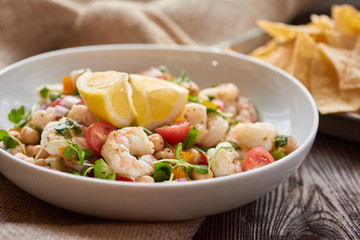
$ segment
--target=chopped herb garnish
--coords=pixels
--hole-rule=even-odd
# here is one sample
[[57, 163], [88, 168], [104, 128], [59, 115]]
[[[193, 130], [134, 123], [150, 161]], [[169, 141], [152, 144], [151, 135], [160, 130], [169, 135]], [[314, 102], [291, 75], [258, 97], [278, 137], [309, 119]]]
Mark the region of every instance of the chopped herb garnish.
[[201, 101], [202, 100], [198, 97], [193, 95], [189, 95], [188, 97], [188, 101], [194, 103], [200, 103]]
[[106, 179], [111, 180], [115, 180], [116, 176], [116, 175], [112, 170], [106, 163], [103, 159], [99, 159], [95, 162], [94, 169], [94, 174], [95, 178]]
[[42, 131], [41, 127], [34, 125], [32, 128], [36, 130], [41, 136], [42, 132]]
[[168, 69], [165, 65], [160, 65], [159, 67], [158, 65], [158, 70], [159, 70], [163, 73], [170, 73]]
[[191, 81], [186, 72], [187, 71], [182, 70], [181, 72], [181, 76], [177, 78], [175, 78], [174, 77], [173, 82], [179, 85], [185, 85], [189, 83], [191, 82], [189, 81]]
[[54, 91], [50, 91], [49, 96], [49, 97], [52, 102], [59, 98], [61, 96], [58, 92]]
[[82, 131], [81, 127], [77, 126], [74, 122], [69, 119], [68, 119], [63, 123], [62, 123], [55, 127], [55, 130], [56, 134], [60, 134], [61, 135], [65, 138], [68, 139], [68, 138], [72, 138], [73, 134], [73, 133], [78, 134], [82, 133]]
[[286, 155], [283, 151], [279, 150], [276, 150], [271, 153], [275, 160], [278, 160], [282, 158]]
[[151, 135], [154, 133], [152, 131], [144, 127], [142, 127], [144, 131], [147, 135]]
[[227, 141], [230, 143], [234, 150], [241, 150], [240, 146], [235, 142], [233, 141]]
[[288, 137], [284, 135], [278, 135], [273, 141], [276, 148], [278, 148], [287, 144], [287, 141]]

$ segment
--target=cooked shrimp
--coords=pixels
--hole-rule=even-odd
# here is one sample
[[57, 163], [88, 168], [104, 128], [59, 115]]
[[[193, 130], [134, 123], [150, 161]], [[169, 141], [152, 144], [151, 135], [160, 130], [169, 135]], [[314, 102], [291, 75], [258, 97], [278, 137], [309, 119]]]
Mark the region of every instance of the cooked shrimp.
[[200, 144], [204, 147], [210, 147], [215, 145], [223, 140], [224, 140], [227, 131], [229, 126], [228, 122], [224, 118], [217, 114], [211, 113], [213, 114], [209, 114], [207, 121], [207, 127], [206, 131], [199, 131], [199, 144]]
[[31, 118], [30, 123], [32, 126], [37, 126], [41, 128], [41, 129], [45, 129], [44, 128], [49, 122], [54, 121], [56, 120], [56, 116], [53, 107], [49, 107], [45, 110], [38, 110], [33, 113]]
[[199, 93], [199, 97], [203, 98], [207, 99], [206, 98], [210, 97], [217, 98], [222, 100], [231, 102], [236, 100], [238, 98], [239, 94], [239, 90], [237, 86], [231, 83], [224, 83], [212, 88], [208, 88], [202, 89]]
[[96, 121], [93, 115], [85, 105], [74, 105], [69, 111], [67, 115], [67, 117], [76, 121], [82, 122], [87, 128], [89, 126]]
[[[44, 129], [41, 135], [41, 139], [40, 143], [50, 155], [60, 155], [60, 153], [59, 148], [67, 146], [67, 144], [66, 143], [54, 142], [49, 143], [50, 141], [57, 140], [65, 140], [70, 141], [76, 144], [81, 148], [87, 147], [86, 142], [84, 137], [86, 128], [82, 126], [77, 124], [68, 118], [64, 117], [58, 121], [53, 121], [47, 124]], [[55, 128], [63, 124], [64, 125], [67, 121], [71, 121], [75, 126], [80, 128], [82, 133], [76, 134], [71, 131], [73, 130], [69, 130], [71, 136], [70, 138], [66, 138], [62, 135], [56, 132]]]
[[222, 141], [226, 134], [226, 132], [229, 126], [227, 121], [220, 116], [216, 114], [209, 114], [207, 117], [207, 111], [205, 106], [201, 104], [195, 103], [188, 103], [185, 107], [182, 117], [184, 119], [190, 121], [191, 125], [192, 125], [199, 130], [199, 135], [196, 141], [196, 143], [201, 145], [207, 147], [213, 146]]
[[151, 174], [153, 170], [153, 164], [156, 160], [152, 154], [154, 153], [154, 145], [148, 138], [146, 134], [141, 127], [126, 127], [110, 133], [102, 149], [101, 153], [104, 159], [113, 171], [118, 174], [134, 178], [135, 179], [142, 176]]
[[239, 123], [231, 128], [226, 138], [227, 141], [235, 141], [241, 149], [247, 151], [254, 147], [260, 146], [269, 151], [271, 150], [272, 146], [272, 141], [278, 134], [276, 129], [273, 125], [269, 123], [258, 122], [256, 123]]
[[212, 171], [215, 177], [225, 176], [228, 175], [241, 172], [241, 165], [239, 161], [240, 158], [238, 152], [233, 149], [231, 144], [228, 142], [221, 142], [214, 148], [212, 148], [207, 151], [207, 155], [211, 160], [210, 164], [210, 168]]

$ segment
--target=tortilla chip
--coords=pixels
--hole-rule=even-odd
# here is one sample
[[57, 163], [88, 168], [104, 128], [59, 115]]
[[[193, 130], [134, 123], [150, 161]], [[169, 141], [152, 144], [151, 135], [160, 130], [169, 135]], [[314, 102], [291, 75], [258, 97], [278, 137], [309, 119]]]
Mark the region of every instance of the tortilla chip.
[[294, 41], [290, 41], [283, 43], [279, 42], [275, 40], [275, 41], [271, 40], [264, 48], [260, 48], [256, 49], [253, 53], [250, 53], [250, 56], [254, 57], [261, 60], [271, 64], [284, 70], [288, 72], [290, 71], [290, 65], [292, 52], [294, 45]]
[[296, 37], [299, 32], [305, 32], [309, 34], [314, 37], [323, 33], [321, 29], [317, 28], [316, 26], [308, 25], [296, 25], [298, 26], [284, 24], [284, 23], [271, 22], [264, 20], [260, 20], [256, 22], [259, 27], [260, 27], [271, 36], [275, 38], [279, 41], [284, 42], [288, 41]]
[[325, 38], [325, 41], [328, 45], [339, 48], [343, 48], [350, 49], [354, 48], [355, 44], [357, 40], [358, 35], [354, 34], [345, 34], [338, 31], [331, 29], [327, 29], [329, 30], [325, 30], [324, 34]]
[[340, 48], [332, 47], [326, 44], [320, 43], [318, 45], [319, 48], [332, 64], [336, 70], [337, 72], [337, 77], [340, 78], [344, 73], [346, 69], [347, 63], [349, 59], [351, 54], [351, 50]]
[[359, 104], [354, 101], [347, 99], [342, 98], [340, 91], [338, 87], [337, 74], [336, 70], [326, 56], [325, 57], [319, 49], [314, 53], [314, 57], [311, 65], [310, 84], [310, 91], [312, 94], [317, 105], [318, 109], [321, 114], [325, 114], [343, 112], [350, 112], [359, 110]]
[[311, 65], [314, 55], [317, 50], [315, 41], [306, 33], [300, 32], [297, 37], [295, 41], [290, 68], [290, 73], [302, 83], [305, 87], [309, 89], [309, 81], [311, 69]]
[[348, 59], [346, 68], [343, 74], [339, 80], [339, 85], [340, 89], [360, 89], [360, 37], [359, 37], [357, 42]]
[[334, 27], [334, 22], [329, 16], [325, 15], [321, 15], [311, 14], [310, 18], [311, 20], [311, 25], [318, 28], [323, 29], [333, 29]]
[[332, 12], [332, 17], [334, 20], [334, 29], [346, 34], [360, 34], [360, 17], [359, 12], [355, 8], [350, 5], [345, 4], [343, 5], [334, 5], [331, 10]]

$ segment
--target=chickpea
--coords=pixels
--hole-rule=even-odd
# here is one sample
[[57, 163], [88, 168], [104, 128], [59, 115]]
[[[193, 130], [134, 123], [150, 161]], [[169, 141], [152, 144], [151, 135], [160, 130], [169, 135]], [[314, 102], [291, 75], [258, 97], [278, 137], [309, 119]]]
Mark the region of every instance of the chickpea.
[[292, 137], [288, 137], [287, 142], [287, 144], [281, 147], [279, 147], [279, 151], [280, 150], [286, 153], [287, 154], [288, 154], [293, 151], [298, 147], [297, 142], [297, 140], [296, 139]]
[[21, 135], [19, 131], [17, 130], [12, 130], [14, 129], [8, 131], [8, 133], [9, 135], [18, 138], [16, 139], [21, 139]]
[[39, 132], [38, 132], [34, 129], [30, 127], [26, 126], [22, 128], [21, 133], [21, 139], [23, 143], [30, 144], [38, 144], [40, 141], [40, 136]]
[[144, 175], [146, 176], [142, 176], [136, 179], [136, 180], [134, 181], [139, 182], [154, 183], [154, 179], [150, 176]]
[[214, 177], [213, 172], [209, 169], [208, 173], [204, 175], [196, 172], [194, 169], [192, 172], [192, 179], [194, 180], [198, 180], [209, 179]]
[[[35, 158], [39, 152], [42, 147], [41, 145], [37, 145], [33, 147], [33, 157]], [[38, 157], [39, 158], [46, 158], [50, 156], [50, 154], [44, 149], [43, 149]]]
[[198, 151], [193, 148], [186, 150], [186, 152], [192, 153], [194, 157], [193, 158], [191, 162], [189, 163], [193, 164], [197, 164], [199, 163], [201, 159], [201, 155], [199, 151]]
[[148, 137], [149, 140], [153, 143], [155, 152], [157, 152], [163, 149], [164, 147], [164, 141], [163, 137], [159, 134], [155, 133], [156, 134], [153, 134], [149, 136]]
[[16, 153], [15, 156], [16, 157], [27, 162], [35, 164], [34, 163], [34, 158], [26, 156], [25, 154], [21, 153]]
[[34, 163], [39, 166], [45, 166], [46, 164], [46, 162], [44, 158], [40, 158], [36, 160], [35, 161]]
[[154, 157], [159, 160], [160, 159], [175, 159], [175, 155], [173, 151], [172, 150], [168, 148], [165, 148], [157, 152], [155, 152]]
[[26, 155], [29, 157], [33, 157], [33, 151], [34, 145], [28, 145], [26, 146], [25, 147]]
[[198, 96], [200, 90], [198, 85], [195, 82], [191, 81], [187, 87], [188, 91], [189, 89], [189, 94], [191, 95]]

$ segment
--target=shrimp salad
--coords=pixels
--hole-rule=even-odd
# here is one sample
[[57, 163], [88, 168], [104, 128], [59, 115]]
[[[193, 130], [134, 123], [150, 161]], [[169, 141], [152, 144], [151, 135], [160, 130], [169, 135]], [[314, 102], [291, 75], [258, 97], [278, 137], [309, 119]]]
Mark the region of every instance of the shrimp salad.
[[176, 77], [164, 66], [149, 68], [139, 74], [174, 83], [188, 90], [188, 96], [186, 103], [178, 116], [165, 124], [149, 129], [143, 126], [133, 125], [117, 127], [108, 122], [101, 120], [91, 112], [76, 88], [76, 81], [82, 74], [92, 72], [90, 69], [73, 70], [69, 76], [64, 76], [62, 84], [40, 86], [38, 92], [41, 100], [26, 112], [24, 105], [17, 109], [12, 109], [7, 117], [15, 126], [8, 130], [0, 130], [0, 143], [3, 150], [26, 162], [54, 170], [87, 177], [119, 181], [144, 182], [181, 182], [206, 179], [225, 176], [251, 170], [277, 161], [297, 148], [296, 138], [279, 134], [276, 128], [270, 123], [260, 122], [255, 106], [250, 100], [240, 94], [241, 89], [231, 83], [219, 84], [202, 89], [183, 71], [180, 77]]

